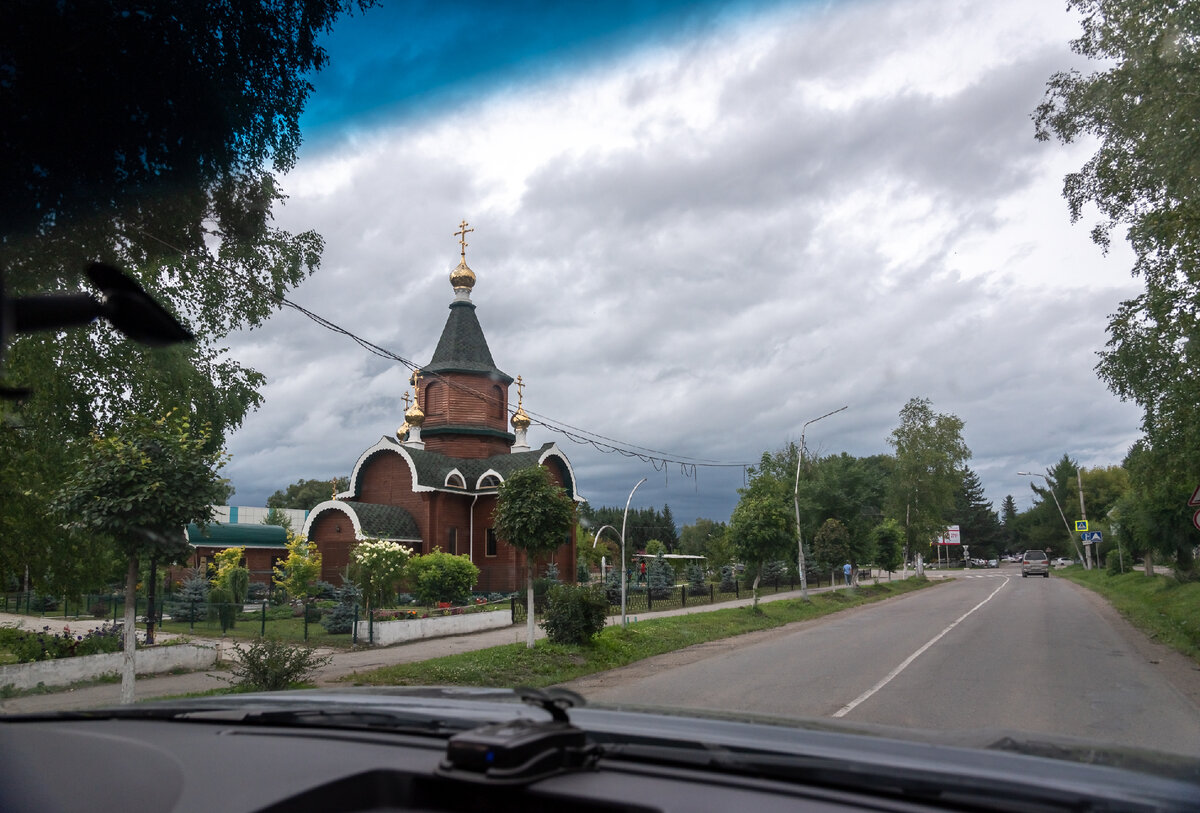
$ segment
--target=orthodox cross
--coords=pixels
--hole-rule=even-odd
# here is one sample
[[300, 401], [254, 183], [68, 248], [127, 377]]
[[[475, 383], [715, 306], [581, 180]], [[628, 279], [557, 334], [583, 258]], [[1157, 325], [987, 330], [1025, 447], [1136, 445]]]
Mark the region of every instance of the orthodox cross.
[[518, 375], [517, 382], [519, 401], [518, 408], [521, 408], [523, 401], [523, 386], [522, 376]]
[[416, 369], [413, 373], [411, 379], [414, 389], [413, 400], [414, 404], [418, 404], [419, 386], [420, 381], [423, 377], [420, 369]]
[[409, 393], [406, 390], [403, 396], [403, 400], [405, 405], [406, 412], [410, 403], [411, 397]]
[[469, 245], [466, 241], [466, 234], [474, 231], [474, 228], [467, 228], [468, 224], [467, 221], [463, 220], [460, 225], [460, 230], [453, 235], [459, 237], [462, 259], [465, 263], [465, 248]]

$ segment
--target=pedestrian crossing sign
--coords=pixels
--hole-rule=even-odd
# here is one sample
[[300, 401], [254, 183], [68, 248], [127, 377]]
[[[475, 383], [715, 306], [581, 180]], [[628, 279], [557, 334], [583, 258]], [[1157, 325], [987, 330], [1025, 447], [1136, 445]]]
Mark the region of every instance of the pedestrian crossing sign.
[[1076, 520], [1075, 523], [1075, 528], [1076, 532], [1087, 532], [1089, 529], [1087, 520]]

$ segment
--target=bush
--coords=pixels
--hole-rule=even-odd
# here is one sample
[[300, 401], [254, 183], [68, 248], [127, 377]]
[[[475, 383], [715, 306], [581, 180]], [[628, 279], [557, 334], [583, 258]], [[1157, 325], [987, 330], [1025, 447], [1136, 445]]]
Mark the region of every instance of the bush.
[[319, 656], [309, 647], [294, 647], [275, 639], [263, 639], [255, 642], [245, 649], [235, 643], [236, 661], [232, 670], [238, 686], [261, 691], [272, 691], [285, 689], [293, 684], [307, 681], [315, 671], [332, 660], [331, 656]]
[[46, 613], [58, 609], [59, 604], [58, 599], [52, 596], [40, 594], [34, 594], [30, 600], [29, 605], [31, 612]]
[[231, 591], [224, 587], [215, 587], [209, 591], [208, 599], [211, 610], [215, 613], [220, 622], [223, 631], [234, 627], [237, 613], [240, 608], [233, 604]]
[[436, 549], [431, 553], [411, 559], [407, 566], [407, 573], [419, 601], [426, 605], [433, 605], [439, 602], [464, 602], [478, 579], [480, 570], [465, 556], [452, 555]]
[[687, 565], [687, 571], [688, 587], [689, 593], [697, 594], [707, 591], [704, 569], [702, 565], [694, 561]]
[[734, 566], [730, 565], [723, 565], [720, 571], [720, 579], [719, 590], [723, 592], [734, 592], [736, 588], [735, 578], [736, 579]]
[[120, 652], [122, 645], [120, 626], [106, 626], [81, 634], [73, 634], [67, 625], [58, 633], [52, 633], [49, 626], [44, 626], [40, 633], [9, 627], [0, 628], [0, 649], [7, 650], [17, 657], [18, 663], [24, 663], [87, 655]]
[[192, 570], [184, 580], [180, 591], [176, 596], [176, 600], [167, 603], [166, 611], [177, 621], [202, 621], [208, 617], [208, 603], [209, 582], [198, 571]]
[[108, 605], [103, 602], [98, 602], [89, 607], [89, 613], [96, 618], [106, 618], [110, 613], [110, 609]]
[[359, 589], [354, 583], [347, 581], [338, 591], [338, 603], [321, 619], [321, 624], [330, 634], [343, 634], [352, 632], [354, 622], [357, 615], [357, 610], [360, 593]]
[[647, 581], [652, 599], [668, 599], [674, 587], [674, 570], [670, 563], [664, 559], [662, 554], [657, 554], [649, 563], [647, 569]]
[[580, 560], [577, 565], [576, 581], [581, 584], [585, 584], [589, 582], [591, 577], [590, 570], [586, 562]]
[[318, 599], [335, 600], [338, 588], [331, 583], [319, 580], [312, 585], [312, 597]]
[[247, 596], [249, 601], [259, 602], [269, 599], [270, 590], [269, 585], [260, 582], [254, 582], [249, 585]]
[[595, 586], [560, 585], [553, 586], [548, 595], [545, 616], [541, 625], [552, 642], [563, 644], [586, 644], [602, 630], [605, 624], [609, 604], [605, 590]]

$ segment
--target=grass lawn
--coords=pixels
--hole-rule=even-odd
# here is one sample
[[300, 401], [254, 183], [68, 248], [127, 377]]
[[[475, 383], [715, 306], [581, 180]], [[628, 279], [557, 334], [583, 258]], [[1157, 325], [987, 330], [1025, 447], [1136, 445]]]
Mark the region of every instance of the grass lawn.
[[532, 651], [523, 644], [508, 645], [352, 674], [343, 680], [359, 685], [404, 685], [549, 686], [697, 644], [810, 619], [848, 608], [870, 603], [939, 583], [916, 578], [812, 595], [808, 603], [798, 598], [760, 604], [757, 611], [745, 606], [679, 616], [647, 618], [625, 628], [609, 626], [588, 646], [557, 645], [541, 639]]
[[[233, 628], [229, 629], [222, 635], [220, 624], [214, 621], [197, 621], [193, 627], [186, 621], [167, 621], [158, 628], [161, 632], [210, 638], [257, 639], [261, 637], [262, 624], [259, 617], [248, 620], [238, 620]], [[294, 642], [304, 643], [304, 622], [302, 618], [288, 618], [276, 620], [268, 619], [266, 623], [266, 636]], [[349, 648], [353, 646], [351, 633], [329, 634], [319, 622], [309, 622], [307, 645], [341, 648]]]
[[1181, 583], [1172, 576], [1147, 576], [1140, 568], [1136, 571], [1118, 575], [1111, 575], [1100, 569], [1088, 571], [1076, 565], [1055, 573], [1093, 590], [1103, 596], [1132, 624], [1153, 638], [1200, 662], [1200, 582]]

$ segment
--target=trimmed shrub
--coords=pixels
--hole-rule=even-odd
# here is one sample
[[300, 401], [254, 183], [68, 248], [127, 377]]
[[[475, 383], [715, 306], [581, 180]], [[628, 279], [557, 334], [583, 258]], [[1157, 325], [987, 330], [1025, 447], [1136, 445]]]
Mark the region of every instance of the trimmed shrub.
[[479, 577], [479, 568], [473, 564], [467, 556], [452, 555], [436, 549], [428, 554], [412, 558], [407, 565], [408, 578], [420, 602], [429, 606], [442, 602], [465, 602]]
[[214, 587], [209, 591], [208, 598], [210, 608], [219, 620], [223, 631], [234, 627], [236, 618], [239, 608], [233, 602], [233, 597], [231, 591], [224, 587]]
[[590, 570], [586, 562], [580, 561], [577, 564], [576, 581], [581, 584], [585, 584], [589, 582], [591, 577]]
[[249, 586], [247, 594], [247, 600], [255, 602], [260, 602], [268, 599], [270, 594], [270, 589], [269, 585], [261, 582], [252, 582]]
[[294, 647], [275, 639], [263, 639], [255, 642], [245, 649], [235, 643], [236, 660], [232, 672], [238, 686], [260, 691], [273, 691], [285, 689], [294, 684], [304, 682], [318, 669], [333, 660], [330, 656], [318, 656], [311, 647]]
[[555, 586], [549, 591], [544, 619], [541, 624], [552, 643], [585, 645], [602, 630], [605, 625], [608, 607], [606, 592], [598, 586], [574, 586], [561, 584]]

